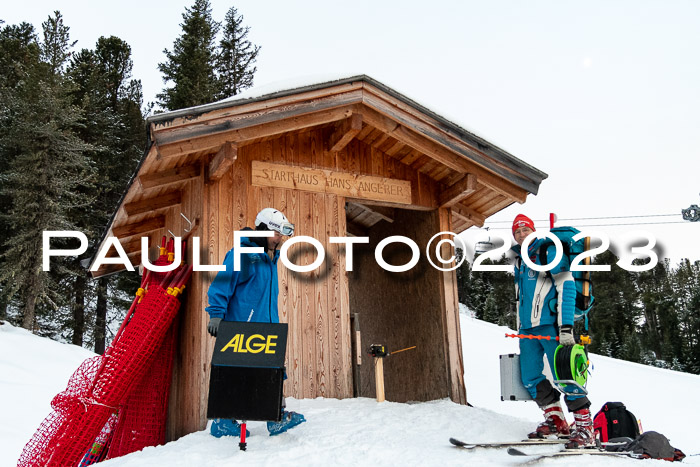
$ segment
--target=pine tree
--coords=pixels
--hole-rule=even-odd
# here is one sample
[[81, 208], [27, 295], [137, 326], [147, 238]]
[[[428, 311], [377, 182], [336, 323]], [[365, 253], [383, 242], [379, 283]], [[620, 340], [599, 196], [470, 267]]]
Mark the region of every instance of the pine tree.
[[[94, 50], [83, 49], [71, 62], [67, 72], [76, 84], [73, 94], [74, 101], [83, 108], [85, 119], [81, 137], [94, 147], [87, 155], [97, 170], [96, 183], [92, 191], [97, 197], [90, 210], [77, 211], [72, 214], [90, 240], [90, 246], [84, 257], [89, 258], [96, 253], [95, 248], [142, 153], [140, 145], [146, 127], [141, 112], [142, 98], [140, 82], [131, 79], [132, 62], [130, 46], [117, 37], [99, 38]], [[113, 277], [89, 284], [96, 296], [95, 321], [93, 332], [95, 350], [99, 353], [105, 346], [108, 299], [108, 286]], [[73, 343], [81, 342], [87, 321], [80, 314], [85, 298], [83, 291], [87, 286], [87, 273], [76, 260], [73, 265], [76, 271], [74, 290], [75, 298], [72, 326]], [[130, 285], [135, 288], [133, 280]]]
[[215, 72], [216, 50], [214, 42], [220, 25], [212, 19], [209, 0], [196, 0], [192, 8], [186, 8], [183, 16], [182, 35], [175, 40], [172, 52], [165, 48], [166, 61], [158, 65], [159, 70], [163, 75], [163, 80], [165, 84], [172, 82], [173, 87], [163, 89], [157, 96], [159, 105], [166, 110], [173, 110], [205, 104], [215, 101], [218, 95], [218, 82]]
[[52, 310], [57, 309], [62, 296], [56, 293], [61, 273], [65, 273], [63, 262], [54, 258], [51, 265], [52, 273], [42, 271], [41, 256], [42, 233], [47, 230], [72, 230], [74, 226], [68, 214], [69, 210], [87, 205], [80, 188], [92, 178], [92, 169], [84, 155], [91, 147], [77, 138], [76, 131], [82, 116], [80, 110], [70, 103], [70, 83], [62, 74], [71, 46], [68, 29], [58, 11], [43, 24], [44, 39], [39, 48], [41, 61], [27, 68], [25, 76], [3, 100], [2, 131], [0, 138], [0, 152], [9, 160], [8, 169], [3, 175], [2, 195], [9, 200], [9, 211], [3, 215], [13, 234], [5, 240], [3, 255], [5, 263], [0, 279], [7, 297], [19, 294], [22, 313], [22, 327], [34, 330], [37, 307], [48, 304]]
[[652, 269], [638, 274], [637, 281], [644, 313], [644, 323], [642, 328], [643, 342], [644, 346], [654, 352], [657, 359], [670, 363], [674, 357], [682, 357], [678, 317], [675, 307], [673, 290], [671, 284], [670, 269], [668, 259], [660, 262]]
[[49, 67], [49, 74], [56, 77], [61, 76], [64, 68], [68, 61], [71, 55], [71, 49], [76, 45], [77, 41], [70, 42], [69, 28], [64, 23], [60, 11], [56, 10], [53, 17], [49, 17], [46, 22], [42, 23], [43, 33], [44, 38], [41, 49], [41, 58]]
[[231, 7], [226, 14], [223, 29], [223, 37], [220, 43], [220, 50], [216, 65], [219, 81], [219, 100], [239, 94], [242, 90], [252, 86], [256, 67], [254, 66], [260, 47], [251, 43], [247, 38], [251, 27], [243, 26], [243, 16], [239, 15], [235, 7]]
[[470, 285], [470, 263], [466, 259], [462, 261], [465, 253], [463, 249], [459, 248], [456, 248], [455, 253], [457, 265], [461, 262], [460, 266], [456, 270], [456, 274], [458, 297], [458, 301], [466, 305], [467, 303], [467, 296]]
[[589, 315], [589, 325], [592, 342], [590, 349], [593, 353], [604, 353], [616, 358], [625, 358], [625, 354], [635, 356], [634, 345], [625, 349], [625, 340], [628, 336], [637, 335], [636, 323], [641, 315], [641, 311], [638, 304], [638, 293], [634, 285], [631, 273], [615, 265], [619, 259], [611, 252], [607, 251], [595, 257], [594, 264], [600, 264], [613, 265], [610, 271], [592, 273], [591, 278], [593, 286], [594, 305]]
[[[8, 134], [14, 115], [14, 105], [17, 101], [17, 86], [26, 77], [28, 70], [38, 66], [40, 62], [40, 49], [38, 40], [33, 26], [26, 22], [19, 25], [10, 25], [3, 27], [0, 31], [0, 173], [1, 187], [6, 183], [9, 167], [16, 155], [9, 145]], [[2, 214], [9, 213], [12, 207], [12, 197], [3, 190], [0, 190], [0, 248], [0, 278], [7, 267], [4, 242], [14, 235], [10, 217]], [[9, 289], [0, 282], [0, 320], [8, 319], [11, 315], [8, 311], [10, 304]]]

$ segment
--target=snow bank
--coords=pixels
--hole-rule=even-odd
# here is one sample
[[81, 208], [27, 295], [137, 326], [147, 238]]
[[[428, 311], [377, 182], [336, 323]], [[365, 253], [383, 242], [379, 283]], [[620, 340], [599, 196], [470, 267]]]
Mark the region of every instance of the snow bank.
[[[470, 441], [519, 440], [539, 422], [541, 415], [533, 402], [500, 402], [498, 355], [517, 351], [517, 341], [503, 337], [508, 329], [479, 321], [463, 310], [461, 321], [467, 391], [472, 408], [442, 400], [416, 404], [380, 403], [366, 398], [342, 400], [330, 399], [300, 400], [288, 399], [288, 409], [303, 413], [308, 421], [287, 433], [269, 438], [264, 422], [251, 422], [248, 452], [239, 451], [237, 438], [214, 439], [205, 431], [194, 433], [162, 446], [154, 447], [103, 463], [104, 467], [155, 465], [179, 466], [244, 464], [249, 465], [418, 465], [439, 466], [463, 464], [472, 465], [521, 465], [528, 461], [510, 456], [502, 449], [482, 449], [468, 451], [450, 446], [447, 438], [454, 437]], [[82, 360], [93, 355], [90, 351], [34, 336], [23, 330], [4, 325], [0, 329], [0, 388], [2, 396], [0, 415], [0, 465], [15, 465], [22, 448], [50, 410], [50, 399], [65, 387], [68, 378]], [[646, 429], [659, 431], [671, 438], [674, 445], [689, 454], [700, 452], [700, 444], [695, 441], [694, 427], [699, 406], [691, 398], [700, 391], [700, 376], [679, 373], [593, 356], [594, 371], [590, 381], [591, 396], [595, 410], [608, 400], [622, 400], [641, 419]], [[639, 465], [640, 461], [629, 459], [604, 459], [587, 457], [582, 459], [546, 460], [543, 464], [572, 465], [583, 461], [588, 465]], [[532, 452], [554, 450], [558, 447], [538, 446], [523, 449]], [[700, 465], [700, 456], [686, 458], [685, 464]], [[661, 461], [644, 461], [644, 466], [669, 465]]]
[[84, 360], [96, 354], [77, 346], [65, 344], [36, 336], [26, 330], [6, 324], [0, 325], [0, 465], [15, 465], [25, 445], [43, 420], [51, 411], [50, 402], [56, 394], [65, 389], [70, 376]]

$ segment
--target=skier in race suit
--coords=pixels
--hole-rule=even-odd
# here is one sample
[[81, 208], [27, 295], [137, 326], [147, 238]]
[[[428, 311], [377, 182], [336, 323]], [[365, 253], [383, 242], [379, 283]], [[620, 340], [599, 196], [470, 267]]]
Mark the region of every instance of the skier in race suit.
[[[554, 354], [558, 345], [575, 346], [573, 331], [576, 290], [568, 258], [564, 255], [559, 263], [548, 272], [539, 272], [529, 267], [521, 258], [521, 246], [525, 238], [536, 230], [533, 221], [520, 213], [513, 221], [512, 232], [517, 245], [512, 248], [516, 255], [514, 277], [517, 300], [517, 317], [519, 334], [541, 336], [552, 336], [552, 340], [520, 339], [520, 353], [521, 377], [524, 386], [544, 413], [545, 420], [528, 436], [533, 439], [555, 435], [563, 437], [572, 436], [566, 447], [581, 447], [595, 444], [589, 399], [583, 394], [567, 395], [565, 401], [569, 411], [574, 414], [575, 430], [571, 432], [560, 402], [560, 393], [543, 374], [544, 365], [543, 358], [545, 353], [554, 376]], [[539, 250], [545, 239], [535, 239], [528, 247], [528, 257], [535, 264], [540, 264]], [[554, 244], [547, 247], [547, 258], [554, 258], [556, 252]], [[557, 303], [553, 308], [549, 303]], [[554, 339], [558, 334], [559, 342]]]
[[[208, 331], [212, 336], [216, 336], [221, 321], [233, 321], [278, 323], [278, 283], [277, 264], [279, 256], [278, 248], [283, 236], [291, 236], [294, 232], [294, 225], [289, 222], [282, 212], [272, 208], [265, 208], [257, 214], [255, 222], [256, 231], [273, 231], [273, 237], [241, 237], [241, 247], [263, 247], [266, 253], [246, 253], [240, 255], [241, 261], [239, 272], [234, 270], [233, 248], [228, 251], [223, 263], [227, 270], [218, 272], [208, 291], [208, 305], [206, 309], [210, 316]], [[268, 422], [267, 427], [271, 436], [287, 431], [305, 421], [304, 416], [298, 413], [286, 411], [283, 406], [282, 422]], [[211, 428], [211, 434], [216, 437], [227, 436], [240, 436], [240, 425], [236, 420], [214, 419]], [[252, 231], [249, 227], [243, 231]]]

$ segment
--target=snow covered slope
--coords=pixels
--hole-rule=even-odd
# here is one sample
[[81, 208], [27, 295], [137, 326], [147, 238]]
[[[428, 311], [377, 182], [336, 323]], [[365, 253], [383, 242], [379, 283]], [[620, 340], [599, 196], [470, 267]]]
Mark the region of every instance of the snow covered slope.
[[65, 389], [68, 379], [81, 363], [96, 354], [77, 346], [64, 344], [36, 336], [23, 329], [4, 324], [0, 326], [0, 465], [4, 466], [15, 465], [25, 445], [43, 420], [51, 411], [50, 402], [56, 394]]
[[[500, 402], [498, 355], [517, 351], [517, 341], [503, 337], [507, 329], [473, 319], [463, 313], [461, 320], [467, 392], [472, 408], [457, 405], [447, 400], [413, 404], [381, 403], [366, 398], [343, 400], [328, 399], [302, 400], [288, 399], [289, 409], [305, 414], [308, 422], [282, 435], [269, 437], [263, 422], [251, 422], [248, 452], [239, 451], [236, 439], [215, 439], [206, 432], [194, 433], [174, 442], [106, 462], [105, 466], [171, 465], [176, 466], [245, 464], [250, 465], [429, 465], [520, 465], [528, 460], [509, 456], [503, 449], [461, 450], [450, 445], [447, 438], [455, 437], [470, 441], [508, 440], [521, 438], [540, 421], [541, 415], [533, 402]], [[36, 337], [22, 330], [5, 325], [0, 327], [0, 465], [14, 465], [24, 445], [49, 411], [51, 398], [64, 387], [70, 375], [83, 359], [93, 355], [83, 349]], [[700, 376], [657, 369], [593, 355], [594, 370], [589, 382], [594, 409], [609, 401], [622, 401], [641, 419], [645, 429], [658, 431], [669, 437], [674, 445], [688, 454], [700, 453], [700, 445], [694, 432], [699, 413], [695, 395], [700, 392]], [[547, 460], [545, 464], [570, 465], [584, 463], [591, 465], [670, 465], [659, 461], [640, 461], [628, 459], [603, 459], [587, 458]], [[553, 447], [538, 446], [522, 449], [533, 452], [558, 449]], [[700, 456], [689, 456], [683, 463], [700, 465]]]

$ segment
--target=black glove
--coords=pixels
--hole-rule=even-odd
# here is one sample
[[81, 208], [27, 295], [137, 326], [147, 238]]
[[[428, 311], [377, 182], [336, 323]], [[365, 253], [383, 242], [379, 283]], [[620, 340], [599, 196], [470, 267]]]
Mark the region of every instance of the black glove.
[[222, 320], [222, 318], [210, 318], [207, 329], [210, 335], [216, 337], [220, 323]]
[[560, 327], [559, 338], [559, 344], [565, 346], [572, 346], [576, 344], [575, 339], [573, 333], [573, 326], [569, 325], [565, 325]]

